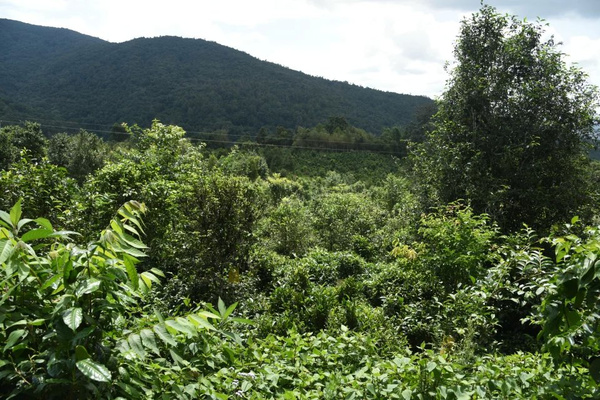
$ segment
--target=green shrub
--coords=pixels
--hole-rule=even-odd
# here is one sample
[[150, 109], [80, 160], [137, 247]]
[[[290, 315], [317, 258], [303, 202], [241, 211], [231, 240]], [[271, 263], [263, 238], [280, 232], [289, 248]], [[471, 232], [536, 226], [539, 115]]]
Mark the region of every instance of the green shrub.
[[9, 212], [0, 211], [0, 292], [4, 294], [0, 302], [0, 340], [4, 345], [0, 353], [0, 390], [8, 398], [113, 398], [120, 396], [131, 398], [147, 398], [158, 392], [164, 396], [197, 398], [201, 393], [197, 389], [197, 378], [200, 374], [232, 363], [233, 352], [222, 347], [226, 340], [216, 330], [222, 331], [235, 305], [228, 308], [219, 300], [218, 310], [203, 311], [196, 309], [190, 314], [174, 317], [164, 317], [143, 307], [143, 299], [158, 282], [163, 273], [155, 269], [139, 273], [136, 266], [146, 247], [136, 238], [143, 231], [140, 217], [146, 206], [136, 202], [127, 202], [96, 240], [80, 248], [70, 241], [73, 232], [55, 230], [47, 219], [21, 219], [21, 205], [20, 200]]

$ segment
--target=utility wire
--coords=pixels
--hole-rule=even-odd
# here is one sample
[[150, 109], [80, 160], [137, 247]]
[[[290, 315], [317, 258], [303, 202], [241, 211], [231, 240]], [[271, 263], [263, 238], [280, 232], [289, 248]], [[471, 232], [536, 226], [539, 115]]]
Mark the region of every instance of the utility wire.
[[[259, 147], [268, 147], [298, 149], [324, 151], [336, 151], [340, 152], [349, 151], [357, 151], [393, 155], [397, 153], [374, 149], [362, 148], [358, 149], [354, 148], [341, 148], [321, 147], [317, 145], [322, 144], [327, 146], [338, 145], [343, 145], [356, 146], [360, 144], [354, 142], [340, 141], [332, 141], [307, 138], [306, 142], [317, 144], [316, 146], [307, 146], [265, 143], [249, 142], [249, 144]], [[73, 124], [74, 126], [44, 124], [41, 126], [61, 130], [69, 130], [74, 131], [87, 130], [91, 130], [95, 133], [98, 133], [130, 137], [130, 133], [111, 130], [81, 127], [84, 125], [92, 125], [106, 127], [106, 124], [95, 124], [81, 123], [73, 121], [49, 120], [42, 119], [39, 121], [47, 121], [54, 123]], [[243, 144], [246, 143], [239, 143], [235, 140], [222, 140], [207, 138], [190, 137], [189, 135], [212, 135], [219, 134], [218, 132], [186, 131], [187, 137], [184, 138], [190, 142], [222, 144], [228, 145]], [[0, 119], [0, 128], [3, 123], [14, 124], [20, 124], [24, 121], [8, 120]], [[247, 137], [247, 134], [232, 134], [227, 133], [228, 138], [235, 137], [240, 138]], [[378, 143], [364, 143], [365, 147], [370, 147], [381, 146]], [[409, 142], [409, 140], [404, 139], [400, 139], [399, 142]]]

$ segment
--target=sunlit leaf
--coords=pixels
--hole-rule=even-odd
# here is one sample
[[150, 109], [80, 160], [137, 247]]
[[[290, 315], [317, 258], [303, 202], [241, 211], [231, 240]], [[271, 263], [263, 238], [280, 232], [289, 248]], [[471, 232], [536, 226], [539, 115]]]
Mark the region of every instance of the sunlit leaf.
[[21, 205], [22, 199], [19, 199], [15, 205], [11, 208], [10, 213], [10, 222], [14, 228], [17, 226], [22, 214]]
[[88, 358], [88, 359], [81, 360], [76, 362], [76, 366], [84, 375], [90, 379], [101, 382], [111, 382], [111, 373], [103, 364], [97, 363], [92, 360]]
[[144, 349], [142, 343], [140, 335], [134, 333], [128, 336], [128, 342], [132, 350], [141, 358], [145, 358], [146, 354]]
[[79, 327], [82, 322], [83, 318], [83, 314], [82, 309], [78, 307], [74, 307], [67, 310], [62, 314], [63, 321], [68, 327], [74, 331]]
[[160, 356], [160, 352], [156, 343], [154, 333], [149, 329], [143, 329], [140, 333], [143, 345], [154, 353]]
[[11, 241], [7, 240], [1, 240], [0, 243], [0, 264], [4, 263], [12, 254], [14, 250], [14, 246]]
[[171, 335], [167, 330], [165, 326], [161, 324], [156, 324], [153, 329], [154, 331], [157, 335], [164, 343], [169, 345], [172, 346], [177, 346], [177, 342], [175, 341]]
[[29, 242], [31, 241], [40, 239], [45, 238], [52, 234], [53, 232], [52, 230], [44, 229], [34, 229], [25, 233], [21, 238], [22, 242]]

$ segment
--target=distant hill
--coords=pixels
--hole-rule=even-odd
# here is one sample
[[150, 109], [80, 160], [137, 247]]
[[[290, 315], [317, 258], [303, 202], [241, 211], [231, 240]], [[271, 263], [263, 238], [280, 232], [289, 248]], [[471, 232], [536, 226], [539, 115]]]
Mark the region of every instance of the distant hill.
[[204, 40], [173, 37], [141, 38], [122, 43], [112, 43], [65, 29], [42, 27], [0, 18], [0, 119], [43, 119], [69, 121], [110, 126], [117, 122], [137, 123], [146, 126], [156, 117], [165, 123], [177, 124], [190, 131], [206, 131], [225, 129], [233, 133], [255, 133], [263, 126], [283, 126], [289, 128], [314, 126], [332, 116], [343, 116], [353, 125], [378, 135], [384, 127], [408, 124], [419, 107], [432, 102], [430, 98], [381, 91], [315, 77], [255, 58], [243, 52]]

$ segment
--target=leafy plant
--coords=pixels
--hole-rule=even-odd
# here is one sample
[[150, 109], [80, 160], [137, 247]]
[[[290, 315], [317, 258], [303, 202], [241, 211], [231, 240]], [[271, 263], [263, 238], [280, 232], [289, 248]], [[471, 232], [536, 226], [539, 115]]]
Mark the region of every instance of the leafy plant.
[[[200, 311], [178, 317], [164, 318], [159, 314], [145, 312], [141, 306], [146, 295], [158, 282], [163, 273], [155, 268], [139, 273], [136, 267], [146, 247], [137, 237], [144, 231], [140, 216], [145, 212], [145, 205], [135, 202], [127, 202], [97, 240], [82, 248], [70, 241], [75, 232], [56, 231], [47, 219], [21, 219], [21, 204], [19, 200], [9, 213], [0, 210], [0, 261], [2, 274], [0, 284], [0, 337], [3, 345], [0, 361], [0, 387], [7, 398], [30, 396], [41, 398], [112, 398], [120, 394], [134, 399], [148, 396], [148, 390], [175, 394], [183, 391], [194, 376], [161, 381], [161, 374], [164, 370], [193, 372], [220, 359], [207, 349], [214, 341], [211, 337], [223, 327], [236, 305], [227, 308], [219, 301], [219, 311]], [[198, 340], [204, 341], [205, 347], [198, 347]], [[220, 321], [217, 326], [210, 321]]]

